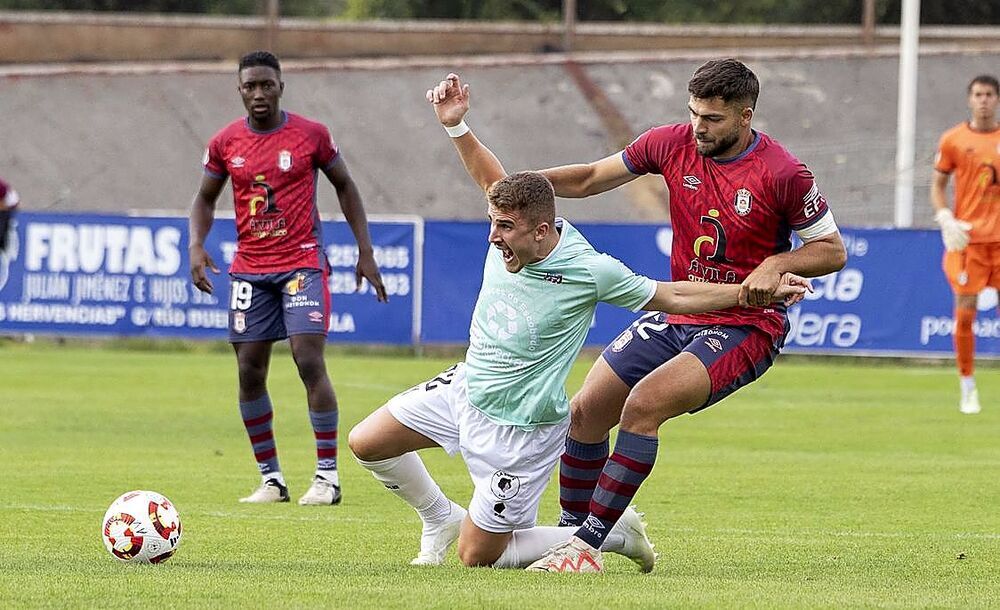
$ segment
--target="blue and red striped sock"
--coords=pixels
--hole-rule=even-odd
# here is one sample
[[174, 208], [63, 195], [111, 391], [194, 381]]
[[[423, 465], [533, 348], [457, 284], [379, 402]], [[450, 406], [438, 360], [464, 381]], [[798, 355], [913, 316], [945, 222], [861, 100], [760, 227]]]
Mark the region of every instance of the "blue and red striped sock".
[[337, 452], [338, 410], [320, 412], [309, 410], [310, 418], [316, 440], [317, 462], [316, 474], [335, 484], [339, 484], [337, 477]]
[[567, 436], [565, 450], [561, 458], [559, 477], [561, 514], [558, 526], [581, 526], [590, 512], [590, 502], [602, 471], [608, 459], [609, 450], [608, 438], [599, 443], [583, 443]]
[[240, 402], [239, 406], [242, 418], [248, 434], [260, 473], [265, 476], [274, 473], [280, 473], [280, 469], [272, 427], [273, 413], [272, 405], [269, 397], [266, 393], [259, 398], [248, 402]]
[[590, 506], [590, 514], [577, 531], [575, 535], [591, 546], [599, 549], [610, 531], [631, 503], [640, 486], [651, 471], [656, 457], [659, 437], [639, 435], [620, 430], [616, 441], [614, 453], [609, 458], [599, 478]]

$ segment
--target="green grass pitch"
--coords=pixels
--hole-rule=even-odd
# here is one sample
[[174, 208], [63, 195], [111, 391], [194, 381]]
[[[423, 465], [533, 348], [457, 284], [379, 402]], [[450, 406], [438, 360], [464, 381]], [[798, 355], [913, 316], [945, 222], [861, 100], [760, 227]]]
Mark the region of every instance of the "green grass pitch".
[[[983, 414], [965, 417], [957, 411], [957, 381], [952, 368], [785, 360], [754, 385], [699, 415], [680, 418], [662, 428], [660, 460], [636, 499], [660, 555], [655, 573], [640, 576], [629, 562], [610, 555], [603, 576], [551, 575], [461, 567], [453, 554], [444, 568], [409, 567], [418, 545], [418, 517], [359, 468], [345, 447], [348, 429], [392, 395], [441, 371], [451, 360], [330, 353], [328, 363], [341, 405], [340, 452], [345, 501], [338, 507], [298, 507], [293, 500], [305, 490], [315, 462], [303, 391], [287, 352], [276, 352], [269, 385], [276, 408], [276, 436], [293, 503], [251, 507], [235, 502], [259, 482], [235, 404], [235, 358], [222, 350], [145, 351], [108, 346], [7, 343], [0, 349], [0, 607], [188, 608], [327, 607], [360, 608], [611, 608], [1000, 607], [1000, 379], [994, 368], [979, 375]], [[138, 487], [165, 493], [179, 508], [185, 532], [176, 556], [160, 566], [128, 566], [113, 560], [101, 543], [98, 526], [108, 504], [121, 493]], [[432, 474], [454, 500], [467, 503], [472, 488], [461, 461], [435, 449], [422, 454]], [[552, 523], [558, 513], [554, 484], [543, 499], [542, 523]], [[584, 358], [574, 369], [569, 390], [577, 389], [590, 361]]]

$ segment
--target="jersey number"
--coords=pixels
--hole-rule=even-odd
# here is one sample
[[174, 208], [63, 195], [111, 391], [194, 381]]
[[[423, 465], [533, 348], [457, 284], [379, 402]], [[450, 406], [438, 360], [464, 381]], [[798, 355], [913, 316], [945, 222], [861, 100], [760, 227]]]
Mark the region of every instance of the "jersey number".
[[[250, 216], [257, 216], [258, 213], [266, 215], [280, 213], [281, 210], [276, 205], [274, 189], [268, 183], [264, 182], [266, 176], [262, 175], [257, 175], [252, 185], [253, 188], [258, 188], [263, 190], [264, 194], [254, 196], [250, 201]], [[263, 210], [258, 210], [263, 203]]]
[[434, 378], [428, 381], [424, 385], [424, 391], [430, 391], [442, 385], [448, 385], [452, 383], [458, 365], [455, 364], [450, 367]]
[[251, 305], [252, 291], [252, 286], [249, 282], [238, 280], [234, 280], [231, 285], [231, 297], [230, 310], [234, 310], [244, 311], [249, 309]]

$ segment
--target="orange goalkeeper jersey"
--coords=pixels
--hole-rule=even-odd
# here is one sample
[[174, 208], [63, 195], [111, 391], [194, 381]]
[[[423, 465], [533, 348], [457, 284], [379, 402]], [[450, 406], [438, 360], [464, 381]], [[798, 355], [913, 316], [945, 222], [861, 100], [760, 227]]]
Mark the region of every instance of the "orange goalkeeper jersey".
[[973, 131], [967, 123], [962, 123], [945, 132], [941, 138], [934, 168], [942, 173], [955, 174], [955, 200], [954, 213], [956, 218], [971, 223], [970, 243], [983, 243], [1000, 242], [1000, 162], [1000, 129], [989, 132]]

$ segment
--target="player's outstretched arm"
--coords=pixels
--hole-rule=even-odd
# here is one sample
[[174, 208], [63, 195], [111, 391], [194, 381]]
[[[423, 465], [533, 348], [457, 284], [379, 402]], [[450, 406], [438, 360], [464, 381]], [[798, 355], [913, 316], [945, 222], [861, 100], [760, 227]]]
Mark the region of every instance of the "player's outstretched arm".
[[581, 198], [605, 192], [631, 181], [639, 176], [629, 171], [620, 152], [587, 164], [572, 164], [545, 169], [540, 171], [553, 185], [556, 196], [571, 198]]
[[494, 153], [481, 142], [464, 123], [464, 118], [470, 107], [470, 88], [468, 84], [463, 85], [458, 74], [450, 73], [445, 80], [426, 92], [426, 98], [433, 106], [436, 115], [451, 137], [466, 170], [476, 183], [485, 191], [493, 184], [507, 175], [502, 165]]
[[207, 268], [216, 274], [220, 273], [217, 266], [204, 248], [204, 242], [213, 224], [216, 201], [225, 183], [225, 179], [221, 179], [205, 174], [202, 179], [199, 189], [192, 203], [189, 219], [189, 248], [190, 273], [193, 284], [201, 291], [208, 294], [213, 293], [213, 284], [206, 272]]
[[739, 305], [761, 307], [773, 302], [773, 294], [779, 285], [784, 274], [789, 273], [809, 277], [818, 277], [841, 270], [845, 266], [847, 259], [846, 250], [839, 232], [839, 230], [810, 241], [793, 250], [768, 257], [750, 273], [740, 286]]
[[[657, 282], [657, 288], [653, 297], [642, 309], [649, 311], [661, 311], [678, 314], [699, 313], [730, 308], [738, 305], [740, 286], [684, 281], [675, 282]], [[779, 284], [773, 293], [771, 303], [783, 303], [790, 306], [802, 300], [805, 293], [812, 290], [811, 283], [804, 278], [787, 272], [780, 279]]]
[[356, 281], [356, 290], [361, 290], [363, 277], [374, 288], [378, 302], [388, 302], [388, 296], [377, 264], [374, 258], [366, 214], [359, 190], [351, 177], [342, 155], [329, 167], [323, 171], [336, 190], [341, 209], [352, 231], [359, 249], [359, 258], [355, 269]]

